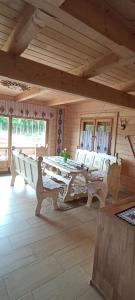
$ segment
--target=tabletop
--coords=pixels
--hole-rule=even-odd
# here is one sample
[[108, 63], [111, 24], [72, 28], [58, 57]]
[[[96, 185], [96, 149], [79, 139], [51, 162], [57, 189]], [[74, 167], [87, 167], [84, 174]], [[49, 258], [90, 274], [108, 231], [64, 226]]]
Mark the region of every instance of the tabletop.
[[67, 163], [66, 161], [65, 163], [63, 157], [57, 156], [51, 156], [49, 157], [45, 157], [43, 158], [43, 162], [52, 166], [60, 169], [60, 170], [68, 172], [68, 173], [73, 172], [79, 172], [84, 170], [84, 167], [80, 164], [70, 159], [67, 159]]

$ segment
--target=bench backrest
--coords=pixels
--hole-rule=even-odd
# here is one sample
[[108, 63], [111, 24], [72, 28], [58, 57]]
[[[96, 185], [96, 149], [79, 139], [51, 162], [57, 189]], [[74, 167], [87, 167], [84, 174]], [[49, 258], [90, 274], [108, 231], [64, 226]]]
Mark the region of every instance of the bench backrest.
[[120, 160], [118, 164], [117, 162], [110, 164], [110, 160], [107, 160], [106, 163], [106, 168], [105, 175], [103, 181], [103, 182], [107, 187], [108, 194], [109, 193], [113, 195], [114, 200], [117, 200], [118, 194], [120, 187], [120, 181], [121, 169], [121, 165]]
[[76, 151], [75, 160], [79, 163], [83, 163], [86, 167], [90, 168], [91, 167], [98, 168], [96, 169], [103, 170], [103, 172], [106, 168], [106, 161], [110, 160], [110, 164], [116, 163], [117, 161], [117, 157], [110, 155], [109, 155], [102, 153], [97, 153], [93, 151], [89, 152], [91, 151], [81, 149], [77, 149]]
[[36, 158], [40, 156], [46, 156], [47, 154], [48, 145], [44, 146], [41, 146], [37, 147], [36, 145], [35, 152], [35, 156]]
[[[13, 151], [12, 154], [12, 167], [13, 167], [16, 174], [20, 175], [24, 176], [23, 177], [27, 182], [30, 185], [34, 188], [36, 189], [38, 178], [39, 180], [39, 176], [41, 165], [41, 163], [40, 158], [38, 161], [33, 159], [22, 153], [16, 152], [18, 151]], [[42, 161], [42, 158], [41, 159]]]

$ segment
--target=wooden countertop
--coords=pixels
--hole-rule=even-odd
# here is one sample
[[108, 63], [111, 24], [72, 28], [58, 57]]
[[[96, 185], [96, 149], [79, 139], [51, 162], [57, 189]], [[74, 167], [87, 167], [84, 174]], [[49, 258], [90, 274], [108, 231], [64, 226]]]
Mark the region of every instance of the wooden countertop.
[[121, 200], [121, 201], [115, 204], [106, 206], [106, 207], [100, 209], [100, 211], [106, 214], [113, 215], [129, 208], [135, 206], [135, 195], [134, 197], [125, 199], [126, 200]]

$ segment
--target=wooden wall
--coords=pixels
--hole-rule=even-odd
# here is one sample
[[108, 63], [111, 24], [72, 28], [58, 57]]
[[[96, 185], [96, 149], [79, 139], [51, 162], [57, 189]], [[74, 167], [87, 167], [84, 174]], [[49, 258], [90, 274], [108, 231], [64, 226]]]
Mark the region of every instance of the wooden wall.
[[[128, 135], [132, 136], [131, 137], [132, 141], [135, 146], [135, 110], [127, 109], [97, 101], [91, 101], [86, 102], [82, 102], [77, 104], [67, 105], [65, 109], [64, 128], [64, 147], [68, 148], [69, 152], [74, 159], [74, 156], [77, 145], [79, 145], [80, 121], [81, 118], [86, 117], [95, 117], [114, 116], [116, 121], [116, 115], [118, 115], [118, 121], [116, 142], [116, 146], [115, 150], [123, 160], [122, 174], [121, 181], [123, 189], [135, 192], [135, 159], [130, 146], [129, 142], [127, 138], [124, 138]], [[125, 130], [122, 130], [120, 124], [120, 118], [126, 118], [127, 122], [127, 126]], [[113, 135], [116, 133], [115, 131]]]

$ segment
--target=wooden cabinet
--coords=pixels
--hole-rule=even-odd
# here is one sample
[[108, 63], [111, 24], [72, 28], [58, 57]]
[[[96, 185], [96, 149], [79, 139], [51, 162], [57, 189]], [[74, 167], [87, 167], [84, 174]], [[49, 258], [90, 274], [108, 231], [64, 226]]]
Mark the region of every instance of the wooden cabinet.
[[116, 213], [131, 207], [135, 205], [135, 201], [115, 206], [115, 205], [101, 209], [100, 211], [98, 225], [97, 237], [92, 278], [91, 282], [104, 297], [105, 299], [110, 300], [128, 300], [126, 299], [135, 300], [135, 226], [131, 225], [125, 221], [119, 218], [115, 215]]

